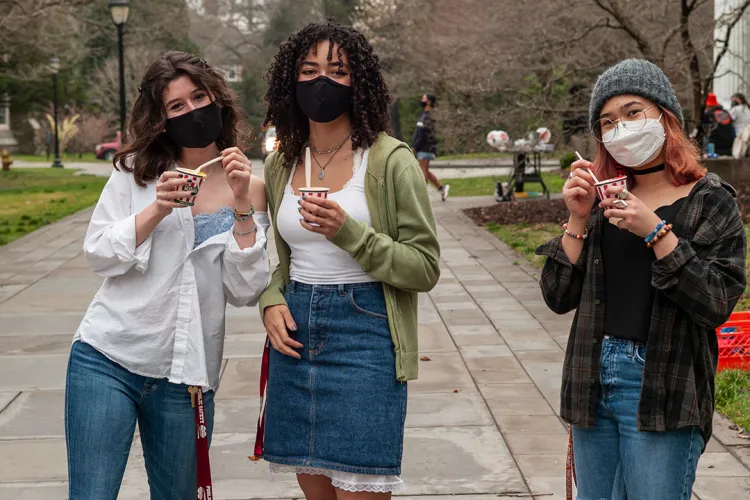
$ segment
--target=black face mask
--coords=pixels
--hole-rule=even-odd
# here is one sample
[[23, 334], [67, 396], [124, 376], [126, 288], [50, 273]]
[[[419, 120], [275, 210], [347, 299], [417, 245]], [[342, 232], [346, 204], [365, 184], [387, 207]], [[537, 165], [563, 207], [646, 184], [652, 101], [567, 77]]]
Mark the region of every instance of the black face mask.
[[428, 103], [428, 101], [420, 101], [420, 103], [421, 107], [426, 108], [426, 107]]
[[311, 120], [318, 123], [330, 123], [351, 109], [352, 88], [338, 83], [324, 76], [320, 76], [312, 80], [296, 83], [296, 96], [297, 102], [305, 115]]
[[222, 110], [214, 101], [208, 105], [194, 110], [174, 118], [167, 119], [165, 127], [167, 134], [175, 144], [182, 148], [205, 148], [218, 139], [222, 131], [223, 125], [222, 114]]

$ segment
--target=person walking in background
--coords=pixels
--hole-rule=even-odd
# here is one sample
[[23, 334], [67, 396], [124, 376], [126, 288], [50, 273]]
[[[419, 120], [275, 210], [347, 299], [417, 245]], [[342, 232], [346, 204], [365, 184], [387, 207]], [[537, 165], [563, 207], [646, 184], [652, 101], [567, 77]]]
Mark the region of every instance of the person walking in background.
[[713, 144], [713, 154], [720, 156], [731, 156], [735, 137], [735, 130], [731, 115], [720, 105], [715, 94], [709, 91], [705, 106], [706, 106], [703, 117], [704, 135], [706, 138], [706, 150], [710, 154], [709, 144]]
[[437, 188], [441, 195], [442, 202], [446, 200], [450, 189], [450, 185], [442, 185], [438, 179], [429, 169], [430, 162], [436, 158], [437, 148], [437, 141], [435, 120], [431, 117], [431, 112], [436, 105], [436, 96], [430, 93], [425, 93], [420, 102], [423, 110], [417, 122], [412, 144], [412, 148], [416, 155], [425, 178], [425, 181], [430, 183]]
[[746, 156], [750, 139], [750, 107], [744, 94], [737, 93], [732, 96], [732, 107], [730, 108], [729, 113], [732, 119], [735, 132], [735, 139], [733, 147], [733, 157], [738, 158]]
[[[418, 293], [432, 290], [439, 277], [439, 244], [427, 190], [421, 170], [407, 145], [388, 136], [390, 94], [371, 44], [355, 29], [331, 22], [306, 26], [281, 45], [267, 74], [266, 123], [275, 123], [281, 147], [266, 160], [265, 172], [269, 209], [272, 215], [279, 262], [270, 284], [259, 303], [272, 348], [267, 350], [268, 383], [264, 426], [260, 426], [256, 450], [269, 463], [272, 472], [293, 472], [307, 500], [387, 498], [402, 488], [401, 467], [407, 400], [407, 382], [418, 377]], [[328, 197], [299, 196], [306, 183], [305, 155], [310, 148], [313, 186], [329, 189]]]
[[[628, 59], [601, 74], [591, 94], [589, 123], [599, 148], [594, 163], [584, 160], [574, 162], [562, 196], [571, 215], [561, 234], [535, 252], [547, 257], [541, 276], [541, 289], [549, 308], [560, 315], [576, 310], [564, 359], [561, 389], [561, 417], [572, 426], [572, 439], [579, 500], [686, 500], [690, 500], [698, 461], [711, 436], [718, 351], [716, 329], [727, 320], [745, 289], [746, 238], [734, 188], [700, 166], [699, 153], [683, 132], [683, 114], [675, 92], [661, 69], [648, 61]], [[602, 180], [616, 177], [620, 172], [627, 177], [627, 187], [609, 188], [605, 200], [599, 200], [590, 168]]]
[[[92, 215], [83, 250], [95, 273], [106, 279], [82, 319], [71, 348], [66, 379], [65, 418], [70, 500], [116, 500], [138, 423], [151, 498], [161, 500], [208, 498], [210, 485], [207, 460], [214, 419], [214, 391], [218, 387], [223, 355], [226, 304], [242, 307], [256, 302], [269, 281], [270, 263], [265, 249], [267, 218], [253, 212], [266, 206], [263, 181], [251, 175], [252, 165], [239, 148], [245, 126], [234, 96], [222, 73], [190, 53], [168, 52], [148, 67], [132, 110], [128, 136], [132, 141], [114, 156], [115, 166]], [[222, 160], [203, 169], [207, 177], [197, 190], [184, 172], [220, 156]], [[186, 197], [194, 197], [194, 206], [185, 206]], [[200, 477], [196, 462], [202, 456]]]

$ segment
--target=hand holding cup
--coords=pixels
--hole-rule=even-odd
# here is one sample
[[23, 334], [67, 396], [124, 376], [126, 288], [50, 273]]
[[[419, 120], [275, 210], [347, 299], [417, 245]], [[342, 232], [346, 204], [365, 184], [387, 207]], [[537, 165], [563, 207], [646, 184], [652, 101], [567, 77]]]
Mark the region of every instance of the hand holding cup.
[[173, 209], [186, 207], [185, 200], [195, 195], [192, 191], [181, 189], [188, 184], [189, 179], [176, 171], [165, 171], [160, 177], [157, 182], [156, 189], [156, 199], [155, 204], [160, 215], [165, 217], [171, 213]]
[[661, 221], [661, 218], [634, 195], [622, 187], [607, 187], [607, 191], [608, 197], [600, 202], [599, 206], [604, 209], [604, 216], [609, 219], [620, 219], [617, 223], [618, 228], [627, 230], [640, 237], [645, 238], [652, 232]]
[[322, 234], [327, 238], [331, 238], [337, 234], [346, 219], [347, 214], [335, 201], [320, 197], [307, 195], [301, 198], [299, 202], [300, 206], [301, 224], [304, 228], [312, 232]]

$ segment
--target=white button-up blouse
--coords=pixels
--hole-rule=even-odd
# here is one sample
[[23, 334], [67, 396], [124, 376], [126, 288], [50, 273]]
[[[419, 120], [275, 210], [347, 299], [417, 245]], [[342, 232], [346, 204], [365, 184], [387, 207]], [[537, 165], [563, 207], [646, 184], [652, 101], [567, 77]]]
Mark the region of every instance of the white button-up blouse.
[[268, 283], [270, 271], [264, 228], [259, 223], [255, 246], [240, 250], [231, 230], [211, 237], [194, 249], [195, 234], [193, 217], [189, 208], [176, 209], [162, 221], [142, 244], [136, 248], [135, 215], [156, 199], [155, 181], [140, 188], [129, 173], [114, 171], [105, 187], [93, 214], [85, 239], [84, 252], [95, 272], [106, 280], [92, 301], [73, 339], [86, 342], [132, 373], [153, 378], [166, 378], [173, 383], [200, 386], [207, 390], [218, 388], [225, 332], [225, 303], [240, 307], [255, 304]]

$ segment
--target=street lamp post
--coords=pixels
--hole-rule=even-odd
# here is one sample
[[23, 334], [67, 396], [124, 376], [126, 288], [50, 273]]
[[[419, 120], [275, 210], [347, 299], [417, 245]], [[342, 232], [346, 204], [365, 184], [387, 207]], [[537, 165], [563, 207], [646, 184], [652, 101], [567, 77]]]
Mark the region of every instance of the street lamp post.
[[112, 19], [117, 28], [118, 40], [119, 64], [119, 83], [120, 87], [119, 91], [120, 109], [120, 130], [122, 135], [125, 135], [126, 106], [125, 91], [124, 64], [124, 51], [123, 42], [124, 26], [127, 21], [129, 12], [129, 0], [109, 0], [109, 6], [111, 13]]
[[53, 86], [54, 126], [55, 139], [54, 148], [54, 159], [52, 167], [57, 168], [62, 168], [63, 166], [60, 158], [59, 145], [58, 120], [58, 101], [57, 78], [60, 66], [59, 58], [53, 57], [50, 62], [50, 66], [52, 73]]

